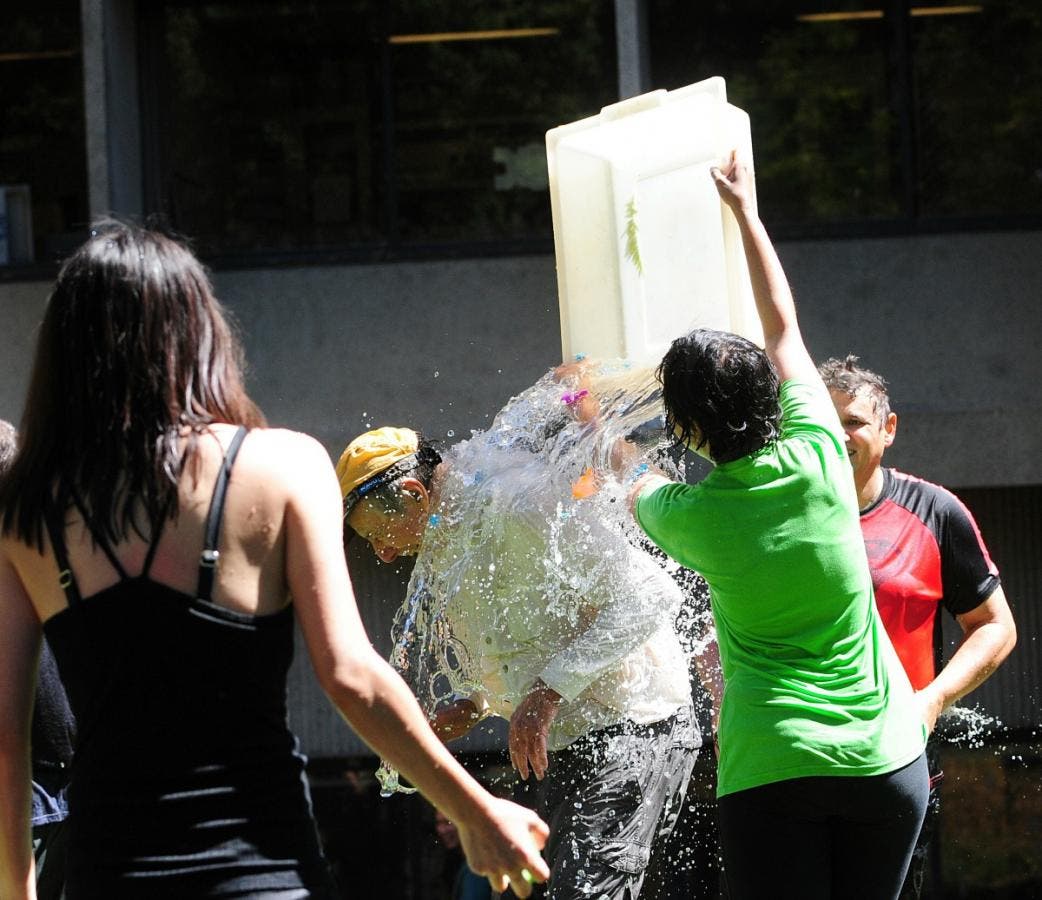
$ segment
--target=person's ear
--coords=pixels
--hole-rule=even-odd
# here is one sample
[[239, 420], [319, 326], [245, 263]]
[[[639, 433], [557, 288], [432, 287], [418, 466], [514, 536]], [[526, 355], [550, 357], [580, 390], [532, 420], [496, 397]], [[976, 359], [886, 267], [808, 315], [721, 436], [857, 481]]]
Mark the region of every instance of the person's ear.
[[884, 424], [884, 446], [889, 447], [892, 445], [896, 435], [897, 425], [897, 414], [890, 412]]
[[429, 504], [429, 492], [423, 482], [418, 479], [411, 477], [404, 478], [400, 485], [401, 491], [421, 504]]

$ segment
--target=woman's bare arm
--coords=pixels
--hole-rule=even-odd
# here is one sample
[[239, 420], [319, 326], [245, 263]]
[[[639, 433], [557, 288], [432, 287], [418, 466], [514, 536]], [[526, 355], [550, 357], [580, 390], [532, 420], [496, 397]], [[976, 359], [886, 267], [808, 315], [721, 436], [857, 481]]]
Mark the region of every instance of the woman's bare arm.
[[457, 825], [472, 870], [488, 877], [496, 890], [505, 890], [508, 877], [516, 894], [527, 898], [531, 888], [521, 873], [525, 870], [542, 882], [549, 873], [539, 853], [547, 837], [546, 825], [530, 810], [491, 796], [469, 776], [433, 732], [414, 697], [400, 677], [372, 647], [358, 612], [343, 554], [340, 492], [333, 468], [323, 448], [309, 439], [295, 435], [295, 469], [287, 507], [287, 575], [297, 614], [319, 682], [339, 711], [368, 745], [404, 775]]

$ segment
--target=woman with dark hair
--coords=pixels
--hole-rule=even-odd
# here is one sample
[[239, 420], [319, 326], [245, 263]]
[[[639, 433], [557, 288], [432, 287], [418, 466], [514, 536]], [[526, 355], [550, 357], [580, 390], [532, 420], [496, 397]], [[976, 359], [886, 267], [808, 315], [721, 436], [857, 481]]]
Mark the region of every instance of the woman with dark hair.
[[41, 623], [58, 663], [79, 727], [71, 780], [67, 897], [334, 897], [315, 831], [301, 757], [286, 722], [285, 680], [292, 656], [294, 609], [318, 678], [336, 707], [380, 756], [392, 762], [456, 823], [472, 866], [502, 891], [510, 880], [523, 897], [547, 871], [538, 853], [547, 831], [532, 812], [491, 796], [467, 775], [435, 737], [407, 688], [369, 644], [356, 608], [342, 550], [337, 479], [324, 448], [303, 435], [269, 428], [243, 388], [240, 350], [200, 264], [184, 246], [161, 233], [105, 222], [63, 266], [43, 318], [16, 459], [0, 487], [0, 722], [0, 897], [34, 897], [29, 836], [28, 726]]
[[716, 467], [699, 485], [680, 484], [638, 469], [630, 497], [638, 523], [653, 541], [674, 559], [704, 576], [708, 581], [725, 682], [719, 725], [719, 818], [726, 879], [733, 898], [890, 898], [898, 895], [925, 809], [928, 781], [924, 757], [925, 727], [911, 690], [876, 613], [843, 431], [799, 331], [793, 299], [780, 264], [754, 208], [751, 175], [733, 156], [725, 170], [712, 170], [717, 189], [739, 222], [765, 339], [765, 351], [736, 335], [700, 330], [676, 340], [660, 365], [667, 425], [680, 444], [709, 458]]

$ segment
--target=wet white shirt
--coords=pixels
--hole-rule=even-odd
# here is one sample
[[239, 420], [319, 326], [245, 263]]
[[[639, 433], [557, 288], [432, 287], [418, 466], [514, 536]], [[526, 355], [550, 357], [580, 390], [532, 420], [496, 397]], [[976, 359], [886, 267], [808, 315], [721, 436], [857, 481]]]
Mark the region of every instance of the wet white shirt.
[[413, 575], [413, 588], [423, 585], [436, 611], [427, 639], [454, 691], [471, 696], [481, 708], [507, 719], [539, 678], [564, 698], [549, 734], [549, 750], [562, 749], [583, 734], [627, 719], [639, 723], [659, 722], [691, 702], [687, 661], [674, 627], [683, 592], [659, 562], [633, 542], [637, 536], [620, 504], [603, 495], [587, 500], [572, 499], [568, 482], [552, 475], [539, 456], [521, 451], [497, 460], [497, 471], [474, 471], [463, 445], [448, 458], [449, 469]]

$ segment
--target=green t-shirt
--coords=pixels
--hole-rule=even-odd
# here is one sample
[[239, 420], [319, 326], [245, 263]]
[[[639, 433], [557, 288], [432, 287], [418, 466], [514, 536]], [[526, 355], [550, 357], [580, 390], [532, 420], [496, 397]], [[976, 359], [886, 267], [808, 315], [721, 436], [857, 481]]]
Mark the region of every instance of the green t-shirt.
[[883, 774], [913, 761], [923, 751], [926, 735], [910, 686], [876, 612], [859, 520], [856, 494], [839, 422], [823, 384], [786, 381], [781, 387], [782, 436], [756, 453], [716, 467], [700, 484], [650, 484], [636, 501], [636, 517], [644, 532], [672, 558], [702, 574], [709, 584], [725, 683], [720, 726], [719, 796], [768, 783], [805, 776]]

